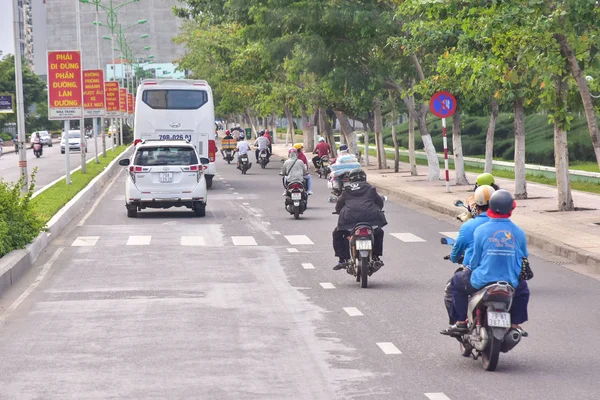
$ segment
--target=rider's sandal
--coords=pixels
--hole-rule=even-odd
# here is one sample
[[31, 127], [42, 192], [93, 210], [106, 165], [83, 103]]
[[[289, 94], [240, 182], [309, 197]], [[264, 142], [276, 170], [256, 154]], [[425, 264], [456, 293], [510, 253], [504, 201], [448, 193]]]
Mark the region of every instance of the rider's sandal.
[[441, 334], [446, 335], [454, 335], [468, 332], [468, 328], [466, 324], [467, 323], [457, 323], [440, 332]]

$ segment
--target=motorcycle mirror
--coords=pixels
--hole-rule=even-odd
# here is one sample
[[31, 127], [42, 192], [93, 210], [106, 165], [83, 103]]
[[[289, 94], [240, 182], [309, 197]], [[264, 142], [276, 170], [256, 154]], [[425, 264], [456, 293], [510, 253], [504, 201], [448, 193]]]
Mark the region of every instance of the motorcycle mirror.
[[200, 161], [202, 165], [206, 165], [210, 163], [208, 162], [210, 162], [208, 158], [206, 158], [202, 157], [201, 159], [200, 157]]
[[384, 195], [383, 197], [382, 195], [382, 198], [384, 202], [388, 200], [388, 197]]
[[459, 200], [456, 200], [454, 203], [455, 206], [458, 207], [464, 207], [464, 205], [463, 201]]
[[456, 242], [453, 239], [449, 238], [445, 237], [447, 238], [441, 238], [441, 244], [450, 245], [452, 245]]

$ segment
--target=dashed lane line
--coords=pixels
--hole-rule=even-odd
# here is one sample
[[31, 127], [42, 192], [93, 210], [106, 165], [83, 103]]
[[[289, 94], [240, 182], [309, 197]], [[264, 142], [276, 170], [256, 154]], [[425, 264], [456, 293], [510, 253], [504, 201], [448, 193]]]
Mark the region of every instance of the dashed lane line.
[[302, 267], [305, 269], [315, 269], [314, 265], [311, 263], [302, 263]]
[[335, 287], [332, 283], [326, 282], [322, 282], [324, 283], [319, 283], [322, 288], [325, 289], [335, 289]]
[[401, 352], [393, 343], [389, 342], [378, 342], [377, 345], [384, 353], [384, 354], [389, 355], [402, 354]]
[[298, 249], [294, 248], [287, 248], [287, 251], [290, 253], [297, 253], [299, 252]]
[[305, 235], [286, 235], [285, 237], [291, 245], [308, 245], [315, 244]]
[[99, 236], [80, 236], [75, 239], [71, 246], [76, 247], [91, 247], [95, 246], [99, 239]]
[[427, 241], [411, 233], [391, 233], [392, 236], [395, 237], [403, 242], [425, 242]]
[[256, 246], [257, 244], [256, 240], [251, 236], [232, 236], [231, 238], [234, 245], [239, 246]]
[[271, 234], [274, 235], [280, 235], [282, 234], [278, 231], [271, 231]]
[[128, 247], [129, 246], [151, 245], [150, 244], [152, 236], [129, 236], [127, 243]]
[[362, 316], [364, 315], [358, 308], [354, 307], [344, 307], [343, 309], [348, 315], [352, 317], [357, 316]]
[[425, 396], [430, 400], [450, 400], [449, 396], [448, 398], [444, 393], [425, 393]]

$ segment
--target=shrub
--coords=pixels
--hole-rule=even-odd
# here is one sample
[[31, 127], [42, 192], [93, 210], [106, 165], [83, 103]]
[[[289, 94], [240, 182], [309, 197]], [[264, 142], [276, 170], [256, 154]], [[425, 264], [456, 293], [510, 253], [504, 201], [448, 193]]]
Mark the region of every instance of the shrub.
[[0, 258], [13, 250], [23, 248], [33, 240], [42, 230], [45, 224], [35, 213], [31, 200], [34, 190], [36, 169], [34, 169], [31, 178], [31, 182], [25, 193], [22, 196], [21, 191], [25, 186], [23, 179], [13, 184], [0, 179]]
[[5, 141], [11, 141], [13, 138], [11, 134], [5, 133], [0, 133], [0, 139], [4, 140]]

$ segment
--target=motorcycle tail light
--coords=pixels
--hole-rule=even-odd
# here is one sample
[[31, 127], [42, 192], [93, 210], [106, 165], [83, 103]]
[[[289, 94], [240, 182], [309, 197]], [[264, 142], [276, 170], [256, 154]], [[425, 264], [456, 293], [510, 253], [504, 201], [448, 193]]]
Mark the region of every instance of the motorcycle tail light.
[[297, 183], [293, 183], [290, 185], [290, 189], [303, 189], [303, 188], [302, 184]]
[[370, 236], [372, 232], [371, 229], [367, 228], [358, 228], [357, 230], [356, 228], [355, 235], [358, 236]]

